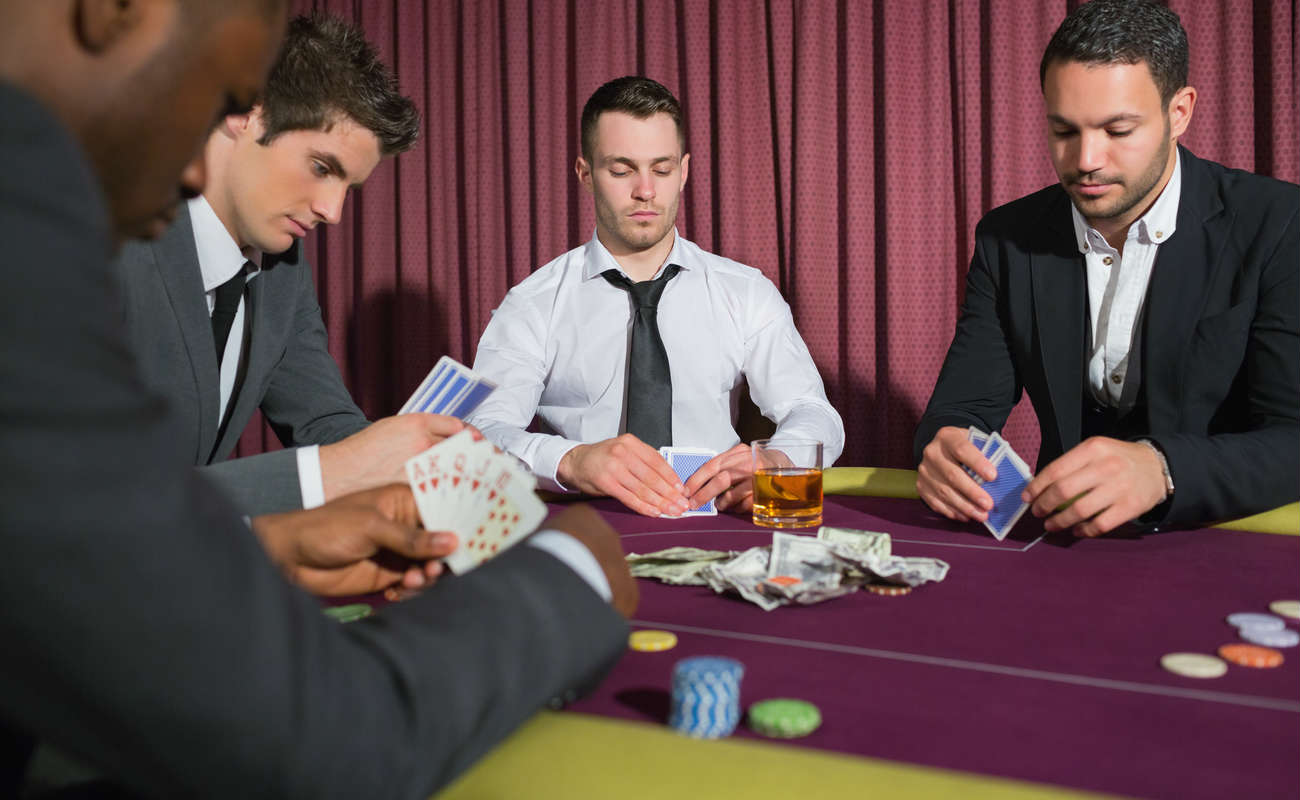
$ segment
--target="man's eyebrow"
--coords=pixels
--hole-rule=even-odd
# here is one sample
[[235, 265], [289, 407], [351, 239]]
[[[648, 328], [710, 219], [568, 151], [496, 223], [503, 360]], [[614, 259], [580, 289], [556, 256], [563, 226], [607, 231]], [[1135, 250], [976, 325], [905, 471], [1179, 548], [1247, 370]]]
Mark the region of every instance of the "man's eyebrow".
[[[1123, 112], [1105, 119], [1101, 124], [1095, 127], [1105, 127], [1119, 122], [1134, 121], [1140, 121], [1144, 116], [1135, 112]], [[1075, 123], [1057, 114], [1050, 113], [1047, 115], [1048, 121], [1072, 127], [1077, 127]]]
[[[605, 159], [605, 165], [618, 164], [622, 164], [634, 168], [638, 166], [637, 162], [629, 157], [619, 156], [610, 156]], [[650, 161], [651, 166], [667, 162], [672, 163], [678, 163], [678, 156], [663, 155], [655, 158]]]

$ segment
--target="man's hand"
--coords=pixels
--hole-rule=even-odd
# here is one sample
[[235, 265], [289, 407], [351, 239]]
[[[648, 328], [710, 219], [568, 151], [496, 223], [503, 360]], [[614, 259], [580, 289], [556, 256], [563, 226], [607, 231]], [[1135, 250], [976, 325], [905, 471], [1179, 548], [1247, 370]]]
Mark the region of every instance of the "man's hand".
[[[453, 417], [424, 413], [412, 413], [378, 420], [364, 429], [334, 444], [322, 446], [319, 451], [325, 500], [329, 501], [347, 494], [396, 482], [405, 482], [404, 465], [406, 461], [443, 440], [471, 426]], [[482, 436], [474, 431], [476, 440]]]
[[253, 529], [274, 562], [283, 569], [288, 578], [314, 594], [335, 596], [371, 593], [397, 584], [413, 590], [431, 584], [442, 572], [442, 563], [437, 560], [451, 553], [457, 545], [456, 535], [445, 532], [429, 532], [418, 528], [418, 512], [409, 486], [396, 484], [349, 495], [315, 509], [254, 517]]
[[965, 522], [973, 520], [984, 521], [993, 505], [991, 497], [964, 471], [963, 466], [969, 466], [986, 481], [996, 479], [996, 470], [968, 438], [968, 430], [953, 426], [945, 426], [939, 430], [923, 452], [923, 459], [918, 468], [917, 492], [930, 508], [948, 518]]
[[1037, 517], [1049, 517], [1044, 524], [1045, 530], [1053, 531], [1071, 528], [1076, 536], [1091, 537], [1102, 535], [1150, 510], [1165, 499], [1166, 493], [1162, 467], [1154, 450], [1146, 445], [1102, 437], [1091, 437], [1068, 451], [1043, 469], [1025, 488], [1021, 499], [1031, 504], [1031, 511]]
[[630, 572], [617, 532], [596, 512], [587, 504], [578, 504], [569, 507], [546, 522], [543, 527], [562, 531], [572, 536], [588, 548], [603, 570], [610, 586], [612, 595], [611, 605], [625, 618], [630, 618], [635, 613], [639, 600], [639, 590]]
[[713, 499], [718, 510], [729, 510], [745, 511], [752, 508], [753, 498], [753, 476], [752, 455], [749, 445], [741, 443], [714, 457], [699, 468], [686, 483], [685, 492], [689, 496], [690, 508], [697, 509]]
[[687, 510], [688, 500], [683, 484], [658, 451], [650, 447], [631, 434], [626, 433], [615, 438], [575, 447], [565, 454], [557, 468], [557, 477], [563, 485], [587, 494], [613, 497], [637, 513], [654, 517], [663, 514], [677, 516]]

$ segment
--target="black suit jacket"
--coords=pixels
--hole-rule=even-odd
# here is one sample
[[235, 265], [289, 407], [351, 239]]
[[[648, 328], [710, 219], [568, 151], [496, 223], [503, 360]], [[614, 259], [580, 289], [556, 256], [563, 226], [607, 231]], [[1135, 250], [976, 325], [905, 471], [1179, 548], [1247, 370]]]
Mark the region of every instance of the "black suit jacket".
[[367, 426], [367, 420], [354, 403], [327, 348], [327, 336], [308, 264], [297, 245], [279, 256], [265, 257], [262, 271], [248, 283], [246, 313], [250, 333], [245, 354], [245, 372], [223, 423], [218, 427], [218, 368], [192, 224], [188, 210], [182, 205], [175, 221], [158, 241], [129, 243], [118, 258], [130, 340], [136, 351], [147, 383], [169, 400], [182, 423], [185, 446], [193, 462], [224, 487], [238, 506], [251, 515], [302, 507], [295, 451], [281, 451], [227, 461], [255, 410], [260, 409], [286, 447], [333, 443]]
[[[0, 748], [0, 779], [13, 779], [32, 739], [45, 740], [150, 797], [427, 797], [548, 700], [594, 681], [625, 648], [626, 625], [577, 574], [540, 548], [519, 546], [467, 576], [441, 580], [428, 593], [344, 627], [323, 616], [317, 601], [286, 583], [228, 501], [191, 467], [191, 454], [165, 399], [147, 388], [122, 329], [116, 283], [109, 264], [107, 218], [84, 157], [60, 125], [31, 98], [0, 82], [0, 271], [8, 288], [0, 294], [0, 580]], [[0, 786], [0, 796], [17, 796], [13, 784]]]
[[[1197, 524], [1259, 512], [1296, 500], [1300, 493], [1300, 211], [1300, 187], [1208, 162], [1181, 148], [1182, 185], [1176, 232], [1159, 248], [1147, 296], [1142, 331], [1142, 377], [1147, 417], [1144, 432], [1165, 451], [1176, 487], [1174, 498], [1150, 522]], [[1073, 233], [1068, 196], [1058, 184], [993, 210], [979, 223], [964, 301], [955, 336], [914, 440], [915, 461], [942, 425], [1000, 429], [1023, 390], [1028, 392], [1039, 420], [1041, 433], [1040, 468], [1079, 443], [1086, 370], [1084, 344], [1088, 297], [1084, 264]]]

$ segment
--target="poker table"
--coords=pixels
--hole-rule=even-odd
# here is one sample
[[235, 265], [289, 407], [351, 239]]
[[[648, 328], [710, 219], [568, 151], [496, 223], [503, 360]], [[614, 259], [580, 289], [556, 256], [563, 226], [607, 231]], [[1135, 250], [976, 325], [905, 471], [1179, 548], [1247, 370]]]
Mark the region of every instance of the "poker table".
[[[939, 557], [951, 565], [947, 578], [894, 598], [861, 591], [816, 605], [763, 610], [743, 600], [699, 587], [640, 580], [641, 602], [632, 628], [674, 631], [679, 644], [664, 652], [628, 652], [594, 693], [561, 711], [542, 712], [439, 796], [447, 798], [578, 798], [818, 796], [886, 791], [901, 796], [1064, 797], [1096, 793], [1148, 797], [1300, 797], [1300, 649], [1285, 650], [1285, 663], [1270, 669], [1230, 666], [1226, 676], [1210, 680], [1178, 676], [1160, 667], [1160, 656], [1177, 650], [1214, 654], [1220, 645], [1241, 641], [1224, 617], [1238, 611], [1266, 612], [1273, 600], [1300, 598], [1300, 536], [1227, 529], [1117, 533], [1089, 541], [1043, 531], [1041, 521], [1026, 516], [1006, 540], [997, 543], [980, 525], [950, 523], [916, 500], [906, 471], [869, 471], [826, 476], [832, 490], [892, 496], [827, 496], [824, 524], [890, 533], [896, 555]], [[672, 665], [681, 658], [717, 654], [742, 662], [741, 707], [771, 697], [797, 697], [818, 705], [824, 722], [811, 736], [792, 740], [765, 739], [742, 726], [725, 741], [697, 741], [677, 734], [666, 726]], [[620, 533], [625, 551], [644, 553], [681, 545], [733, 551], [770, 543], [772, 533], [735, 514], [675, 520], [642, 518], [607, 500], [593, 504]], [[1296, 533], [1300, 512], [1290, 507], [1255, 526]]]

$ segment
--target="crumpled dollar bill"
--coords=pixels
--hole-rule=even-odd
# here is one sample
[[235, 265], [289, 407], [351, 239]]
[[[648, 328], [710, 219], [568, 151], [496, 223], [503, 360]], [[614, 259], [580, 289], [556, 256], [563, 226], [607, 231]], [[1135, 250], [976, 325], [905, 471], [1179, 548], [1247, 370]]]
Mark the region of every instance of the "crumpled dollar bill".
[[775, 531], [772, 546], [754, 547], [740, 553], [680, 547], [648, 554], [627, 556], [634, 576], [655, 578], [670, 584], [707, 585], [718, 593], [732, 592], [766, 610], [793, 603], [807, 605], [853, 593], [866, 583], [885, 583], [914, 587], [944, 580], [950, 566], [942, 560], [925, 557], [905, 557], [892, 555], [890, 535], [886, 533], [823, 526], [815, 537]]

